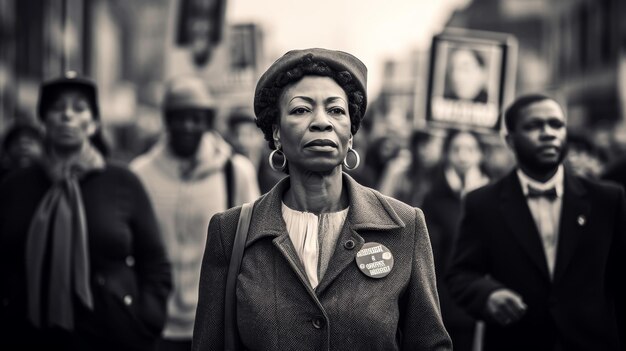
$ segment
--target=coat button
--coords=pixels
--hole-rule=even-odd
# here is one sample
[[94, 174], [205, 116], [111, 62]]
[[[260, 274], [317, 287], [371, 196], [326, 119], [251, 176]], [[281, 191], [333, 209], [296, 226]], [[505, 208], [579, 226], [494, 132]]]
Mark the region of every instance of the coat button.
[[133, 300], [132, 296], [128, 295], [126, 295], [123, 297], [123, 301], [126, 306], [128, 306], [132, 305], [133, 301]]
[[100, 286], [104, 286], [106, 281], [104, 277], [102, 275], [98, 274], [96, 276], [96, 283]]
[[128, 267], [133, 267], [135, 264], [135, 260], [133, 256], [130, 255], [125, 258], [125, 262]]
[[316, 317], [312, 319], [312, 324], [316, 329], [320, 329], [324, 327], [325, 323], [324, 319], [321, 317]]
[[348, 240], [344, 243], [344, 247], [348, 250], [350, 250], [354, 249], [355, 245], [355, 243], [352, 239]]

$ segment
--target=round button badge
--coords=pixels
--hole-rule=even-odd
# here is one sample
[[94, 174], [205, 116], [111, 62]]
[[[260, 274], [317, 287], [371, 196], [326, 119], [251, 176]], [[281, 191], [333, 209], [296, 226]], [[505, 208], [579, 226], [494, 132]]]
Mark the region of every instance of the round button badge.
[[356, 263], [361, 272], [367, 276], [373, 278], [382, 278], [387, 276], [392, 270], [394, 263], [393, 255], [387, 247], [381, 244], [374, 242], [368, 242], [363, 245], [361, 249], [357, 252], [356, 259]]

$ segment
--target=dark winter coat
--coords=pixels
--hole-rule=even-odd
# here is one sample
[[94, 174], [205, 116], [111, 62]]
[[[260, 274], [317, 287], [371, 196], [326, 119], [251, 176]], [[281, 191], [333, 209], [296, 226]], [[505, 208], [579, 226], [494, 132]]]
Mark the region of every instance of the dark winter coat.
[[84, 204], [87, 224], [91, 287], [94, 299], [94, 308], [91, 312], [77, 301], [75, 315], [76, 331], [70, 335], [59, 330], [36, 330], [27, 320], [25, 250], [28, 230], [33, 214], [51, 185], [51, 181], [42, 167], [34, 167], [14, 172], [0, 186], [0, 336], [0, 349], [6, 350], [21, 349], [87, 349], [150, 350], [161, 332], [165, 319], [167, 297], [171, 288], [171, 272], [153, 210], [145, 191], [136, 176], [124, 167], [108, 164], [104, 170], [89, 173], [79, 182]]

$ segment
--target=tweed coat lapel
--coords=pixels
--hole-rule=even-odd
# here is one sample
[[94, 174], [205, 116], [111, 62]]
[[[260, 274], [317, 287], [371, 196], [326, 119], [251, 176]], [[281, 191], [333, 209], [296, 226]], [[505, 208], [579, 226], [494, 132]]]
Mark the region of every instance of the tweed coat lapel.
[[590, 210], [590, 204], [586, 196], [586, 191], [580, 182], [566, 171], [564, 181], [564, 187], [563, 202], [560, 221], [558, 242], [554, 276], [555, 285], [563, 275], [566, 269], [568, 264], [571, 260], [580, 239], [584, 233], [588, 219], [588, 214]]
[[[326, 272], [316, 289], [318, 296], [324, 292], [340, 274], [351, 264], [355, 264], [356, 254], [365, 242], [364, 238], [357, 232], [382, 231], [405, 227], [404, 223], [386, 200], [378, 193], [357, 183], [354, 179], [344, 173], [343, 177], [345, 186], [348, 192], [350, 207], [348, 214]], [[354, 246], [346, 245], [349, 240], [354, 241]]]
[[[343, 182], [348, 194], [350, 207], [336, 246], [326, 272], [315, 291], [318, 296], [332, 283], [349, 264], [353, 264], [357, 252], [363, 245], [365, 241], [358, 232], [371, 230], [382, 231], [405, 227], [404, 223], [382, 195], [359, 184], [347, 174], [343, 172]], [[258, 240], [271, 237], [274, 245], [289, 264], [292, 270], [299, 276], [301, 283], [305, 285], [309, 291], [313, 291], [306, 277], [304, 268], [289, 237], [282, 215], [281, 207], [283, 194], [290, 187], [290, 180], [287, 176], [265, 195], [260, 198], [255, 205], [246, 247], [250, 246]], [[354, 246], [351, 250], [345, 243], [350, 240], [354, 241]]]
[[550, 281], [546, 258], [538, 229], [535, 223], [522, 190], [515, 170], [502, 180], [501, 197], [501, 213], [513, 235], [529, 256], [531, 260], [545, 278]]

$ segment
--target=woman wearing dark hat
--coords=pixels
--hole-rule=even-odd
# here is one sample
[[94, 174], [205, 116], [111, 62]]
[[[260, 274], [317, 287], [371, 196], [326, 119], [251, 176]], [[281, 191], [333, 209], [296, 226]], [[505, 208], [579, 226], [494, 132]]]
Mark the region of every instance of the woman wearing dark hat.
[[[321, 49], [289, 51], [275, 62], [259, 80], [255, 94], [254, 105], [257, 122], [275, 153], [284, 157], [269, 158], [273, 167], [288, 172], [288, 176], [255, 202], [236, 289], [236, 328], [242, 348], [258, 350], [451, 350], [451, 343], [440, 317], [431, 249], [422, 212], [360, 185], [342, 171], [342, 167], [353, 168], [358, 164], [358, 157], [350, 157], [353, 134], [357, 132], [366, 106], [366, 67], [355, 57], [344, 52]], [[214, 216], [211, 220], [201, 275], [199, 303], [196, 315], [193, 350], [220, 350], [224, 349], [225, 285], [236, 228], [241, 208], [237, 207]]]
[[11, 174], [0, 187], [0, 314], [0, 349], [118, 350], [149, 350], [160, 333], [164, 320], [166, 299], [170, 289], [170, 270], [151, 205], [138, 179], [124, 167], [109, 163], [104, 158], [105, 148], [99, 133], [99, 118], [96, 87], [90, 80], [70, 75], [46, 82], [41, 86], [38, 113], [46, 129], [46, 157], [44, 164]]

